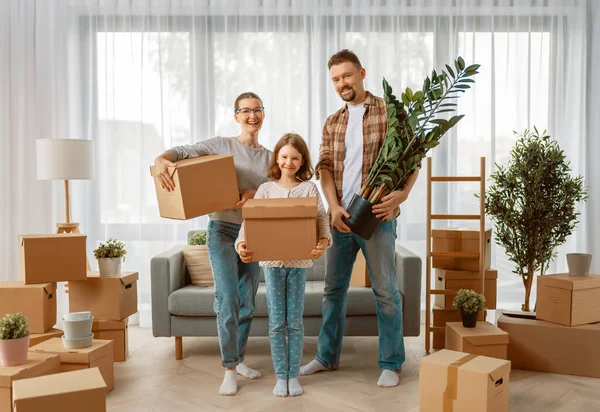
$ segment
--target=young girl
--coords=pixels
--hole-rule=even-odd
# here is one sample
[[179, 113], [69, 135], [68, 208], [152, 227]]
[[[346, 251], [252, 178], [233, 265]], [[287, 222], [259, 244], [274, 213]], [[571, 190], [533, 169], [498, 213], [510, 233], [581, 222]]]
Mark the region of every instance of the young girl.
[[[297, 379], [303, 350], [304, 327], [303, 323], [304, 299], [307, 271], [313, 264], [312, 260], [300, 260], [298, 261], [263, 261], [259, 263], [264, 271], [266, 284], [269, 321], [269, 334], [272, 357], [277, 382], [272, 394], [278, 396], [298, 396], [304, 392]], [[269, 170], [271, 182], [263, 183], [258, 189], [254, 198], [286, 198], [317, 197], [318, 205], [318, 226], [317, 233], [318, 243], [311, 253], [314, 259], [318, 259], [331, 244], [331, 235], [326, 214], [316, 185], [309, 181], [314, 174], [307, 145], [299, 135], [290, 133], [283, 136], [276, 145]], [[245, 225], [242, 224], [236, 244], [236, 249], [242, 261], [251, 262], [252, 251], [246, 248], [245, 235]], [[288, 341], [286, 346], [286, 329], [288, 336]]]

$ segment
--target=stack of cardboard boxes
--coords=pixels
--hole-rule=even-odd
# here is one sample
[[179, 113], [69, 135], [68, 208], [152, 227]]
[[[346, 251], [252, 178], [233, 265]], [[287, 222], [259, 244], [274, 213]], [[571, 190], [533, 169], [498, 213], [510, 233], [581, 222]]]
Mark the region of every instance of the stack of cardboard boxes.
[[[479, 271], [479, 259], [447, 257], [433, 257], [432, 266], [435, 270], [435, 289], [448, 289], [452, 290], [467, 289], [472, 289], [479, 293], [482, 293], [481, 279]], [[432, 229], [433, 243], [432, 252], [454, 252], [479, 253], [479, 229], [454, 229]], [[496, 309], [497, 270], [491, 268], [491, 229], [487, 229], [485, 233], [484, 266], [486, 309]], [[457, 322], [461, 320], [461, 314], [452, 306], [453, 296], [436, 295], [433, 310], [433, 326], [444, 326], [449, 322]], [[444, 349], [445, 343], [444, 332], [433, 332], [433, 349]], [[485, 310], [479, 316], [478, 320], [485, 320]]]

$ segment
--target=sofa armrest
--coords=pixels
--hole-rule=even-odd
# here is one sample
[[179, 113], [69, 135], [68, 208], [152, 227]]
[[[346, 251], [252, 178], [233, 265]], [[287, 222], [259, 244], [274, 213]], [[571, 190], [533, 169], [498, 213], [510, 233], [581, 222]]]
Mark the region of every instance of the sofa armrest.
[[151, 259], [151, 291], [152, 323], [153, 335], [156, 337], [162, 336], [171, 337], [171, 315], [168, 308], [168, 298], [171, 293], [185, 286], [185, 282], [186, 266], [182, 251], [185, 245], [178, 245], [156, 256]]
[[403, 296], [403, 327], [405, 336], [420, 336], [420, 324], [421, 318], [420, 314], [421, 298], [422, 270], [422, 262], [421, 258], [402, 246], [397, 242], [395, 247], [396, 267], [398, 279], [398, 287], [400, 292]]

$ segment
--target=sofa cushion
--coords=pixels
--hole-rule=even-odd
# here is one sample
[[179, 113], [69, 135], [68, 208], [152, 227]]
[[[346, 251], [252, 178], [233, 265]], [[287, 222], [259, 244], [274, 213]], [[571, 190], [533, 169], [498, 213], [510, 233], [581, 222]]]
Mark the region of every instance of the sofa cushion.
[[[193, 285], [189, 285], [172, 293], [168, 299], [168, 307], [171, 314], [181, 316], [216, 316], [213, 309], [214, 299], [214, 287], [201, 287]], [[370, 288], [350, 286], [348, 293], [347, 315], [375, 315], [375, 304], [373, 292]], [[308, 281], [306, 287], [304, 316], [322, 316], [322, 299], [324, 287], [324, 281]], [[255, 316], [267, 316], [266, 288], [264, 283], [260, 283], [255, 302]]]

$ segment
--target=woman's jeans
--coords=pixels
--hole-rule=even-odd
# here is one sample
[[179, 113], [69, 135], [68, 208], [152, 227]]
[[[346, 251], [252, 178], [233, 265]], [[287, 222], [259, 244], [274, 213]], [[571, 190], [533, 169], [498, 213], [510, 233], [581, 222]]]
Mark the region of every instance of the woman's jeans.
[[234, 367], [243, 361], [255, 306], [255, 298], [259, 282], [260, 272], [258, 262], [243, 263], [235, 250], [234, 243], [237, 238], [241, 225], [222, 221], [215, 221], [211, 220], [208, 225], [207, 236], [207, 245], [211, 267], [213, 272], [215, 292], [214, 310], [216, 314], [219, 341], [222, 357], [222, 366], [229, 368]]
[[[303, 320], [305, 287], [308, 269], [304, 268], [264, 267], [266, 286], [269, 321], [269, 335], [272, 358], [277, 379], [286, 379], [295, 378], [299, 375], [300, 364], [303, 352], [304, 331]], [[286, 332], [288, 337], [288, 341], [286, 345]]]

